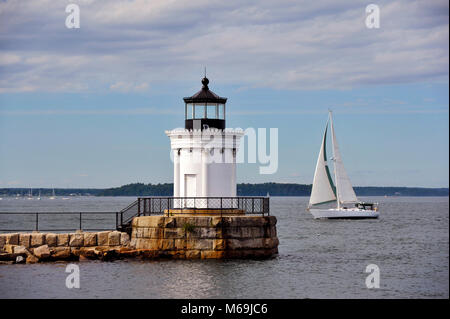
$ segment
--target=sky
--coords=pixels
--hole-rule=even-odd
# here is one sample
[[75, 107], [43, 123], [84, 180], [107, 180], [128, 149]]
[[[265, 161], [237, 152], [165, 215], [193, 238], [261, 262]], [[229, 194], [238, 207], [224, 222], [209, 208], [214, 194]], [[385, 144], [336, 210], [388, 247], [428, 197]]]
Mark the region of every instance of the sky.
[[[259, 174], [260, 163], [238, 164], [237, 182], [256, 182], [311, 183], [329, 108], [333, 110], [336, 133], [344, 163], [353, 186], [399, 186], [448, 187], [449, 183], [449, 3], [441, 0], [399, 1], [291, 1], [131, 0], [81, 0], [75, 1], [27, 0], [1, 1], [0, 5], [0, 187], [114, 187], [133, 182], [154, 183], [173, 182], [173, 167], [170, 158], [170, 142], [164, 131], [183, 126], [184, 116], [183, 98], [200, 90], [205, 66], [212, 91], [227, 98], [227, 128], [278, 128], [278, 170], [273, 174]], [[71, 2], [80, 6], [80, 28], [67, 29], [65, 8]], [[372, 2], [380, 7], [380, 28], [366, 28], [366, 6]]]

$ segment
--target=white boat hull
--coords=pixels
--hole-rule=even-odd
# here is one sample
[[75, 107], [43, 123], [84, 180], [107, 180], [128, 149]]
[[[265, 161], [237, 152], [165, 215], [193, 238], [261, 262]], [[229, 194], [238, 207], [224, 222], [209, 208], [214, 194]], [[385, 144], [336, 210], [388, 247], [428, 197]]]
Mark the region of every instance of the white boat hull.
[[323, 218], [332, 219], [369, 219], [378, 218], [379, 212], [375, 210], [366, 210], [355, 208], [345, 209], [341, 209], [334, 208], [330, 209], [309, 209], [310, 213], [313, 215], [314, 219], [319, 219]]

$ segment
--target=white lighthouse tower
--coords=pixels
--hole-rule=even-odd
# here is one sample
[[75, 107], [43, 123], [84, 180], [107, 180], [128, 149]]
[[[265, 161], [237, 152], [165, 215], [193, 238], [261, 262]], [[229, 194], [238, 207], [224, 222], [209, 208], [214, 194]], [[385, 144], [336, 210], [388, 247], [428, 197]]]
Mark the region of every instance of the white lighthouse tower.
[[[226, 104], [227, 98], [221, 97], [209, 90], [209, 81], [205, 76], [201, 81], [203, 85], [200, 91], [190, 97], [184, 98], [185, 106], [185, 128], [171, 130], [165, 132], [170, 139], [174, 165], [174, 198], [184, 198], [175, 203], [175, 207], [193, 207], [200, 208], [207, 203], [198, 199], [211, 197], [236, 197], [236, 156], [243, 133], [242, 129], [227, 129], [225, 124]], [[196, 205], [188, 198], [197, 200]]]

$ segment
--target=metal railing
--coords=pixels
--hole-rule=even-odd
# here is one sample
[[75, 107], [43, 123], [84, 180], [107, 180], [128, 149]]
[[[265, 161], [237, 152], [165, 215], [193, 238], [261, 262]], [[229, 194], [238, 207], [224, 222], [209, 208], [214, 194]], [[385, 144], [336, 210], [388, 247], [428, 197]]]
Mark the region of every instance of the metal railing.
[[[219, 215], [228, 214], [234, 211], [240, 211], [245, 214], [260, 214], [264, 216], [270, 215], [269, 204], [269, 197], [139, 197], [138, 199], [120, 211], [116, 212], [0, 212], [0, 232], [25, 231], [53, 231], [57, 232], [78, 230], [93, 231], [111, 230], [113, 228], [123, 230], [129, 227], [133, 218], [137, 216], [160, 215], [169, 215], [170, 211], [179, 214], [190, 214], [206, 210], [213, 212]], [[12, 216], [32, 216], [27, 220], [17, 220]], [[6, 224], [17, 225], [22, 225], [19, 229], [14, 226], [7, 228], [2, 227]], [[63, 227], [69, 223], [72, 223], [73, 227]], [[86, 222], [90, 222], [90, 226], [84, 227]], [[45, 221], [44, 216], [50, 216]], [[109, 227], [105, 227], [104, 224], [109, 224]], [[48, 226], [53, 224], [53, 228]]]
[[137, 209], [137, 216], [146, 215], [160, 215], [167, 214], [170, 210], [179, 214], [185, 213], [190, 214], [203, 210], [207, 210], [221, 215], [225, 213], [229, 213], [233, 210], [240, 210], [246, 214], [253, 214], [270, 215], [269, 201], [269, 197], [139, 197], [135, 203], [134, 209]]
[[[110, 230], [115, 227], [117, 230], [120, 225], [121, 212], [0, 212], [0, 232], [10, 232], [15, 231], [19, 232], [30, 231], [54, 231], [56, 232], [82, 230], [89, 231], [97, 231]], [[97, 224], [104, 225], [104, 222], [109, 222], [109, 227], [104, 227], [84, 228], [82, 223], [87, 221], [95, 221]], [[17, 226], [6, 228], [2, 226], [6, 223], [14, 225], [20, 224], [21, 228], [13, 228]], [[20, 218], [17, 216], [31, 216], [31, 218]], [[62, 225], [72, 224], [72, 227], [63, 226]], [[43, 216], [50, 216], [46, 220]], [[4, 220], [5, 216], [11, 218]], [[46, 226], [42, 226], [42, 222], [44, 222]], [[111, 216], [109, 219], [104, 217]], [[53, 227], [49, 227], [48, 225], [53, 225]]]

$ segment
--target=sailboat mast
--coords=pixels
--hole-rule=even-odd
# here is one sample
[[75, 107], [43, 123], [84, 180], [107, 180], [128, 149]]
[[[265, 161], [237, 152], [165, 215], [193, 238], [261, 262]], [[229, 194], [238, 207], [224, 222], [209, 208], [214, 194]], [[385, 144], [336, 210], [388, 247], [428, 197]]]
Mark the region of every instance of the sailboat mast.
[[329, 115], [332, 134], [332, 140], [333, 148], [332, 146], [333, 152], [333, 164], [334, 175], [336, 183], [336, 191], [337, 207], [338, 211], [340, 208], [340, 193], [337, 181], [336, 164], [336, 160], [335, 147], [334, 143], [335, 137], [334, 127], [332, 117], [332, 112], [333, 111], [329, 110]]

